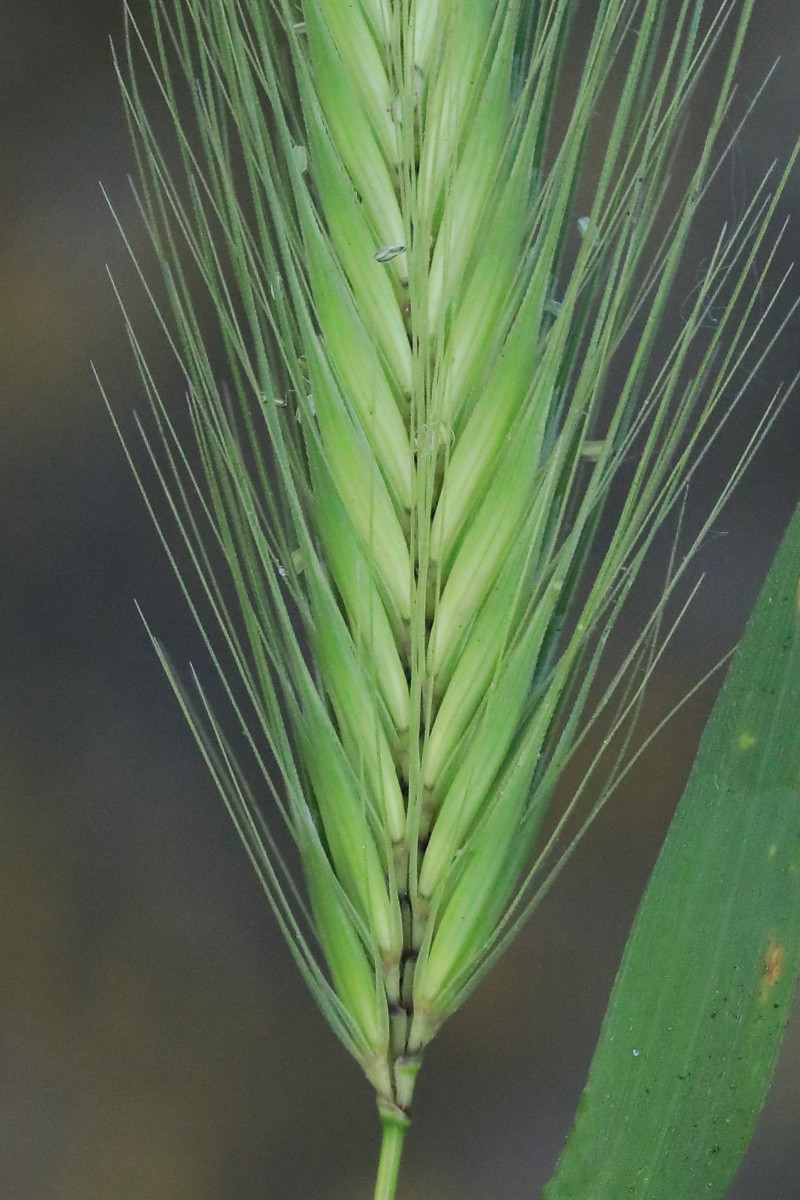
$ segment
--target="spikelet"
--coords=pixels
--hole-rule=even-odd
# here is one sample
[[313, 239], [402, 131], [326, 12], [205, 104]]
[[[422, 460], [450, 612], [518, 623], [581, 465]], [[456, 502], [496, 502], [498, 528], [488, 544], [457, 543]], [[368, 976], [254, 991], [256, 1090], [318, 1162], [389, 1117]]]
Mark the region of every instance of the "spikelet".
[[[757, 364], [741, 365], [754, 302], [745, 283], [761, 259], [782, 182], [756, 196], [739, 226], [722, 234], [673, 347], [656, 360], [652, 350], [695, 211], [716, 168], [751, 0], [684, 3], [666, 28], [662, 0], [601, 0], [558, 139], [551, 134], [577, 5], [570, 0], [303, 0], [302, 10], [250, 0], [152, 1], [153, 43], [129, 20], [128, 59], [120, 75], [141, 167], [141, 208], [165, 274], [164, 322], [186, 377], [195, 450], [190, 453], [133, 340], [161, 435], [152, 458], [200, 586], [195, 616], [206, 631], [201, 599], [223, 638], [213, 657], [252, 755], [293, 839], [306, 881], [303, 895], [223, 730], [204, 697], [193, 701], [163, 660], [298, 961], [330, 1023], [373, 1081], [387, 1126], [404, 1127], [423, 1049], [501, 951], [548, 881], [558, 835], [580, 797], [575, 795], [537, 843], [561, 771], [588, 728], [608, 710], [610, 738], [624, 734], [648, 672], [623, 691], [631, 667], [651, 660], [659, 619], [691, 556], [674, 571], [661, 602], [596, 709], [587, 698], [608, 636], [657, 531], [672, 512], [734, 393], [743, 391]], [[717, 102], [685, 192], [662, 222], [666, 181], [691, 92], [723, 29], [731, 35]], [[138, 82], [142, 62], [154, 76], [174, 125], [179, 171], [157, 141]], [[615, 524], [582, 588], [577, 587], [611, 488], [625, 459], [635, 462]], [[599, 107], [613, 101], [602, 166], [588, 177], [585, 153]], [[198, 284], [211, 296], [224, 355], [221, 369], [195, 313]], [[575, 210], [575, 197], [589, 177], [594, 198], [586, 217]], [[709, 527], [745, 465], [747, 456], [707, 516]], [[637, 346], [626, 360], [619, 349], [634, 326]], [[619, 773], [597, 788], [601, 804]]]

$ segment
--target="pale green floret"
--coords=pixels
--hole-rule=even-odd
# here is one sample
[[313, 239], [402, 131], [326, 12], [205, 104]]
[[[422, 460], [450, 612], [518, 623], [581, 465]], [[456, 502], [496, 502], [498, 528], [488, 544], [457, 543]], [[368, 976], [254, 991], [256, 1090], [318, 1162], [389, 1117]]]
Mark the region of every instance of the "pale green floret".
[[319, 112], [319, 117], [310, 123], [310, 146], [316, 187], [323, 200], [329, 231], [337, 254], [350, 285], [359, 315], [385, 357], [396, 395], [400, 395], [402, 405], [407, 408], [412, 387], [413, 361], [407, 333], [392, 284], [397, 268], [394, 263], [390, 266], [378, 263], [374, 257], [381, 245], [377, 230], [370, 228], [365, 215], [364, 206], [359, 204], [352, 184], [344, 169]]
[[[368, 117], [385, 157], [391, 162], [400, 161], [397, 128], [391, 117], [393, 94], [382, 59], [360, 5], [356, 2], [344, 3], [340, 0], [318, 0], [313, 4], [304, 7], [318, 9], [322, 19], [326, 23], [331, 42], [340, 56], [344, 72], [353, 86], [355, 103]], [[316, 23], [312, 18], [312, 54], [321, 52], [316, 44]]]
[[512, 429], [533, 377], [536, 391], [528, 400], [535, 420], [545, 423], [553, 399], [546, 380], [533, 375], [536, 359], [541, 352], [528, 320], [518, 322], [508, 339], [494, 374], [482, 389], [464, 430], [452, 452], [431, 528], [431, 557], [436, 563], [448, 563], [465, 521], [493, 486], [501, 453], [508, 437], [515, 437]]
[[[438, 371], [435, 401], [440, 420], [460, 433], [476, 402], [485, 394], [484, 388], [492, 386], [486, 375], [495, 367], [495, 358], [503, 346], [505, 313], [520, 259], [519, 243], [515, 241], [513, 219], [506, 225], [502, 219], [507, 215], [504, 205], [497, 222], [485, 235], [482, 248], [485, 252], [471, 265], [469, 279], [462, 302], [452, 314], [452, 329], [445, 345]], [[528, 329], [528, 340], [535, 345], [536, 338], [533, 329]]]
[[319, 102], [343, 161], [366, 207], [372, 227], [376, 230], [380, 245], [401, 244], [405, 241], [405, 227], [389, 166], [344, 68], [339, 53], [313, 3], [307, 3], [304, 9], [313, 69], [313, 76]]
[[352, 523], [375, 563], [377, 576], [393, 611], [402, 622], [410, 620], [411, 572], [408, 547], [403, 530], [381, 474], [369, 451], [363, 431], [355, 427], [319, 344], [311, 347], [309, 368], [321, 438], [328, 468]]
[[401, 626], [393, 630], [363, 549], [336, 490], [324, 470], [315, 471], [315, 523], [324, 550], [325, 560], [345, 605], [356, 651], [370, 679], [374, 679], [392, 721], [398, 740], [407, 742], [410, 717], [410, 701], [408, 684], [398, 648]]
[[336, 715], [342, 742], [356, 777], [362, 779], [373, 800], [373, 808], [392, 842], [401, 842], [405, 827], [405, 808], [397, 776], [398, 740], [387, 736], [388, 718], [357, 655], [343, 618], [329, 596], [321, 596], [322, 586], [312, 584], [312, 612], [315, 619], [313, 647], [317, 663], [328, 684], [329, 695]]
[[560, 581], [550, 583], [542, 600], [536, 606], [523, 635], [521, 648], [509, 648], [510, 631], [518, 626], [519, 611], [528, 601], [527, 591], [519, 586], [519, 568], [516, 563], [507, 567], [477, 618], [451, 677], [447, 682], [426, 747], [423, 763], [424, 787], [433, 795], [452, 774], [452, 764], [462, 739], [497, 673], [506, 670], [507, 655], [521, 653], [526, 656], [530, 676], [535, 672], [541, 647], [545, 640], [560, 593]]
[[455, 659], [479, 609], [504, 563], [523, 525], [530, 539], [536, 539], [548, 516], [549, 497], [544, 486], [543, 472], [536, 469], [543, 431], [533, 426], [508, 451], [510, 460], [477, 511], [459, 549], [436, 609], [429, 649], [429, 671], [434, 678], [453, 669]]
[[452, 5], [452, 0], [418, 0], [413, 6], [412, 30], [411, 43], [413, 47], [414, 61], [417, 67], [424, 71], [428, 69], [430, 60], [443, 34], [442, 14]]
[[454, 866], [455, 881], [421, 952], [415, 974], [415, 1013], [409, 1039], [410, 1047], [424, 1046], [459, 1001], [459, 987], [463, 989], [482, 957], [511, 896], [516, 892], [519, 875], [528, 857], [532, 842], [546, 810], [544, 795], [532, 809], [529, 805], [531, 782], [550, 715], [543, 710], [521, 751], [511, 761], [487, 809], [483, 823], [464, 854], [464, 860]]
[[324, 348], [341, 384], [341, 393], [352, 404], [354, 414], [370, 445], [399, 513], [409, 512], [412, 502], [412, 464], [408, 434], [383, 366], [366, 329], [360, 318], [339, 267], [320, 231], [305, 224], [311, 281], [317, 301], [317, 316], [324, 339]]
[[[440, 68], [427, 89], [424, 113], [424, 126], [417, 191], [421, 227], [435, 229], [443, 205], [449, 202], [448, 187], [462, 142], [471, 132], [468, 121], [481, 95], [480, 66], [489, 52], [493, 5], [484, 0], [475, 0], [468, 19], [454, 19], [445, 42]], [[485, 132], [495, 141], [503, 136], [503, 125], [490, 119], [486, 124]]]
[[379, 46], [388, 47], [390, 43], [392, 34], [392, 13], [391, 0], [362, 0], [362, 6], [369, 21], [375, 38]]
[[[497, 304], [493, 294], [498, 289], [506, 300], [525, 234], [524, 224], [526, 183], [519, 160], [509, 159], [507, 143], [509, 120], [509, 99], [513, 43], [513, 25], [509, 22], [494, 57], [486, 85], [475, 101], [475, 110], [469, 113], [464, 131], [464, 142], [455, 171], [440, 186], [445, 192], [429, 205], [432, 213], [443, 207], [432, 256], [427, 293], [428, 323], [434, 336], [449, 306], [466, 345], [472, 344], [478, 329], [484, 336], [477, 344], [485, 349], [487, 333], [494, 329]], [[497, 270], [500, 264], [509, 264], [508, 274]], [[457, 344], [459, 335], [454, 329], [453, 339]], [[481, 273], [480, 283], [475, 280], [476, 271]]]
[[386, 998], [376, 988], [376, 967], [367, 954], [341, 894], [341, 886], [333, 873], [322, 849], [317, 846], [308, 850], [304, 858], [310, 898], [317, 932], [323, 947], [336, 991], [354, 1027], [354, 1042], [364, 1070], [373, 1083], [379, 1095], [392, 1096], [391, 1072], [388, 1063], [389, 1039], [389, 1016]]
[[389, 848], [377, 845], [375, 831], [382, 830], [381, 814], [374, 811], [364, 799], [358, 777], [349, 764], [321, 712], [311, 710], [306, 713], [308, 733], [304, 741], [304, 755], [318, 806], [326, 841], [337, 876], [384, 962], [394, 967], [399, 960], [403, 948], [402, 923], [396, 895], [387, 890], [385, 875], [389, 860]]
[[[529, 692], [532, 670], [530, 653], [539, 650], [532, 636], [532, 645], [525, 639], [507, 659], [496, 683], [490, 685], [484, 707], [477, 717], [475, 731], [468, 739], [458, 770], [442, 797], [434, 801], [436, 817], [420, 870], [418, 887], [421, 896], [430, 899], [442, 883], [476, 820], [482, 812], [495, 780], [516, 735]], [[536, 720], [541, 729], [541, 741], [536, 749], [538, 754], [560, 697], [557, 689], [550, 687], [537, 710]]]

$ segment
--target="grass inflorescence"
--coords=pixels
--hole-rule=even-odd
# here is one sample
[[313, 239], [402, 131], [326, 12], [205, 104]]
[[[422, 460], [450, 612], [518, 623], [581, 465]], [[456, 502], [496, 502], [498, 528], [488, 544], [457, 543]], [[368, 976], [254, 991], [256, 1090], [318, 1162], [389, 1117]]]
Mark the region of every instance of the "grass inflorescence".
[[[202, 687], [191, 698], [157, 647], [297, 961], [329, 1022], [373, 1083], [388, 1132], [377, 1195], [391, 1197], [422, 1051], [514, 935], [557, 868], [559, 838], [584, 788], [558, 814], [547, 813], [563, 768], [603, 713], [608, 741], [623, 741], [663, 641], [660, 618], [696, 547], [735, 485], [783, 393], [777, 393], [687, 555], [673, 564], [663, 598], [606, 687], [593, 691], [605, 645], [654, 540], [777, 335], [762, 332], [786, 280], [770, 281], [780, 236], [769, 233], [786, 175], [762, 183], [737, 226], [723, 228], [671, 346], [658, 338], [696, 212], [730, 146], [736, 69], [754, 0], [601, 0], [591, 11], [572, 0], [151, 0], [149, 14], [129, 15], [119, 74], [140, 168], [136, 196], [164, 276], [152, 298], [185, 378], [192, 437], [188, 446], [131, 330], [156, 429], [143, 434], [166, 504], [152, 509], [259, 775], [255, 791]], [[712, 58], [720, 76], [710, 117], [676, 199], [672, 170], [697, 83]], [[303, 868], [297, 879], [271, 831], [272, 812], [282, 815]], [[595, 532], [624, 466], [625, 492], [601, 545]], [[625, 771], [624, 754], [595, 789], [595, 811]], [[174, 142], [165, 149], [149, 115], [161, 104]], [[216, 324], [200, 321], [199, 293], [211, 299]], [[590, 173], [586, 150], [600, 138], [604, 155]]]

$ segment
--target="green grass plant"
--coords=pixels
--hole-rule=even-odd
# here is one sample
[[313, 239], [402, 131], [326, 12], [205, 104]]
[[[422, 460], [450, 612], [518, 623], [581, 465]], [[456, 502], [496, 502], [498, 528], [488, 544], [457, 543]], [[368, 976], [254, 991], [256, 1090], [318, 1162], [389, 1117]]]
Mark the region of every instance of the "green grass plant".
[[[687, 487], [795, 309], [777, 264], [783, 231], [775, 216], [793, 160], [757, 187], [738, 222], [722, 228], [670, 345], [661, 334], [665, 313], [682, 305], [680, 269], [697, 211], [729, 155], [749, 108], [736, 99], [736, 74], [755, 0], [371, 0], [153, 0], [129, 11], [118, 71], [139, 167], [136, 197], [162, 274], [158, 284], [140, 272], [185, 381], [185, 411], [163, 395], [133, 329], [129, 335], [151, 406], [141, 428], [155, 485], [135, 468], [233, 716], [232, 733], [198, 680], [187, 688], [155, 644], [298, 964], [330, 1025], [374, 1086], [385, 1132], [375, 1200], [391, 1200], [418, 1070], [428, 1043], [484, 976], [540, 899], [564, 860], [563, 832], [586, 827], [626, 772], [643, 689], [670, 641], [673, 609], [692, 561], [792, 385], [781, 387], [755, 420], [745, 452], [684, 551], [673, 558], [660, 602], [610, 671], [605, 648], [659, 532], [677, 522]], [[554, 810], [558, 780], [590, 735], [604, 743], [579, 787]], [[701, 137], [683, 138], [709, 65], [716, 90]]]

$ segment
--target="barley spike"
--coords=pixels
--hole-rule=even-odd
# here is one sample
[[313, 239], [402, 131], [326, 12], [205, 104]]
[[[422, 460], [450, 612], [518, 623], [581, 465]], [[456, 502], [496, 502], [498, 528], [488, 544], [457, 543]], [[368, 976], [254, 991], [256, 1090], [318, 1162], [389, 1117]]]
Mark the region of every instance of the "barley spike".
[[[757, 368], [741, 350], [761, 333], [751, 305], [738, 321], [757, 257], [773, 253], [772, 221], [787, 175], [760, 191], [738, 225], [725, 228], [671, 348], [656, 341], [696, 211], [727, 152], [721, 134], [733, 111], [735, 73], [754, 0], [681, 0], [667, 24], [661, 0], [600, 0], [591, 14], [571, 0], [149, 0], [149, 33], [130, 10], [119, 75], [141, 175], [136, 197], [164, 277], [149, 292], [186, 381], [189, 427], [162, 396], [130, 332], [158, 434], [144, 443], [167, 516], [149, 500], [236, 720], [227, 735], [202, 696], [198, 711], [160, 653], [296, 957], [327, 1018], [374, 1085], [387, 1132], [377, 1200], [391, 1198], [416, 1076], [428, 1042], [489, 968], [558, 869], [559, 838], [581, 795], [554, 803], [559, 777], [590, 729], [623, 740], [650, 672], [664, 609], [687, 571], [689, 551], [597, 704], [592, 697], [606, 644], [657, 533], [679, 506], [686, 484]], [[721, 63], [716, 101], [677, 200], [668, 184], [690, 102], [703, 69]], [[149, 116], [154, 92], [171, 120], [174, 144], [167, 153]], [[603, 542], [595, 535], [624, 468], [625, 493]], [[757, 437], [705, 518], [709, 529], [752, 454]], [[268, 807], [282, 814], [290, 847], [286, 856], [269, 830]], [[198, 313], [197, 290], [210, 297], [215, 320], [208, 327]], [[250, 760], [259, 782], [253, 795], [237, 756]], [[615, 787], [615, 774], [598, 786], [598, 807]]]

